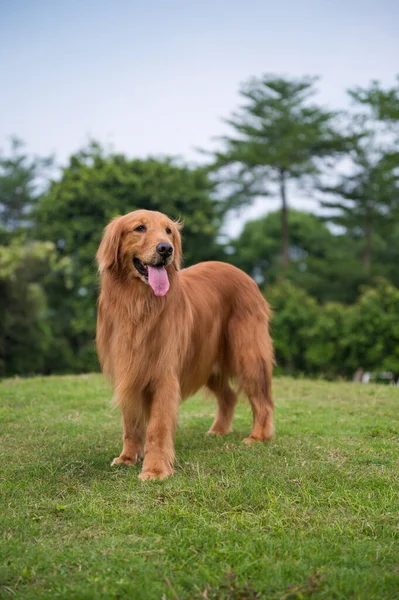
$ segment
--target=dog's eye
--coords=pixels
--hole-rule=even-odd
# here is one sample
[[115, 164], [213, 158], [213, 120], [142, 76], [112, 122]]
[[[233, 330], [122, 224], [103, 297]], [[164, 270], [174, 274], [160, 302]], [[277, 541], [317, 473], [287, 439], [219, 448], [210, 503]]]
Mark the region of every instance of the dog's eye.
[[168, 235], [172, 233], [171, 229], [168, 227], [167, 226], [166, 230], [165, 230]]
[[146, 230], [146, 226], [142, 224], [143, 225], [140, 225], [135, 228], [134, 229], [135, 232], [145, 232]]

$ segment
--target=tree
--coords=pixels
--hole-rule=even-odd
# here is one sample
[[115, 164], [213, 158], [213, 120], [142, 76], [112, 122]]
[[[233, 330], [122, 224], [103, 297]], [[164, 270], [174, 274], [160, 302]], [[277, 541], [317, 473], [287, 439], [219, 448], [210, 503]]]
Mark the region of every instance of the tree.
[[383, 277], [389, 281], [399, 289], [399, 271], [398, 267], [399, 261], [399, 215], [395, 218], [392, 217], [392, 223], [389, 227], [387, 232], [383, 236], [381, 235], [375, 234], [373, 241], [373, 271], [377, 274]]
[[240, 92], [245, 102], [227, 123], [234, 129], [234, 135], [223, 138], [225, 149], [215, 154], [214, 169], [221, 170], [222, 180], [231, 182], [233, 188], [226, 207], [236, 207], [256, 196], [266, 196], [272, 194], [272, 184], [277, 185], [281, 204], [281, 260], [283, 269], [287, 269], [289, 261], [288, 196], [287, 188], [290, 182], [303, 180], [318, 174], [324, 161], [348, 149], [352, 140], [341, 135], [337, 129], [338, 114], [309, 102], [310, 97], [315, 94], [314, 85], [316, 78], [286, 79], [266, 75], [259, 78], [254, 78], [242, 87]]
[[23, 151], [24, 143], [14, 137], [11, 141], [11, 148], [9, 156], [0, 154], [0, 230], [3, 229], [2, 238], [10, 237], [6, 235], [29, 223], [31, 216], [32, 210], [36, 203], [41, 192], [40, 186], [42, 178], [46, 174], [53, 163], [52, 157], [42, 158], [31, 158]]
[[[289, 209], [290, 239], [289, 250], [290, 264], [284, 275], [294, 284], [321, 302], [329, 301], [352, 302], [356, 299], [361, 284], [366, 283], [360, 262], [356, 259], [357, 242], [344, 235], [334, 234], [320, 217], [308, 213]], [[247, 272], [261, 285], [275, 283], [280, 276], [280, 211], [270, 213], [261, 219], [246, 223], [240, 236], [230, 244], [234, 251], [230, 257], [233, 263]]]
[[220, 225], [220, 216], [217, 205], [210, 197], [212, 187], [203, 169], [192, 169], [171, 159], [132, 160], [120, 154], [107, 154], [96, 144], [91, 144], [88, 148], [71, 157], [69, 164], [63, 171], [60, 180], [52, 183], [48, 191], [42, 198], [35, 214], [37, 224], [36, 233], [39, 239], [54, 242], [59, 258], [68, 257], [72, 265], [71, 288], [66, 292], [63, 278], [56, 274], [46, 284], [50, 307], [53, 312], [53, 330], [58, 340], [68, 340], [62, 347], [66, 357], [56, 356], [51, 370], [67, 369], [73, 356], [73, 370], [77, 371], [97, 368], [94, 344], [97, 286], [97, 275], [94, 259], [105, 225], [115, 216], [140, 208], [162, 211], [173, 218], [183, 218], [185, 225], [183, 231], [183, 244], [186, 264], [220, 257], [221, 249], [215, 241]]
[[399, 322], [398, 318], [399, 290], [383, 279], [378, 280], [373, 287], [365, 287], [356, 302], [350, 305], [329, 302], [322, 305], [318, 303], [302, 289], [295, 286], [285, 278], [272, 285], [265, 287], [264, 292], [273, 309], [271, 328], [276, 352], [277, 367], [293, 375], [304, 374], [331, 378], [342, 377], [352, 378], [357, 369], [369, 370], [375, 372], [390, 371], [399, 376]]
[[377, 371], [391, 371], [397, 375], [399, 374], [399, 321], [398, 317], [399, 295], [399, 290], [381, 278], [374, 287], [365, 288], [361, 296], [356, 304], [348, 308], [348, 335], [345, 341], [348, 356], [346, 365], [351, 367], [353, 372], [360, 367], [366, 370]]
[[286, 279], [283, 279], [273, 285], [264, 287], [264, 294], [273, 311], [271, 329], [276, 356], [277, 367], [290, 375], [296, 375], [307, 372], [306, 353], [309, 346], [308, 332], [317, 318], [320, 308], [314, 298], [310, 297], [304, 290], [296, 287]]
[[357, 87], [347, 91], [355, 106], [355, 113], [351, 115], [352, 129], [356, 138], [351, 154], [352, 162], [350, 172], [341, 175], [333, 185], [321, 187], [323, 191], [333, 195], [333, 199], [321, 201], [323, 206], [331, 211], [327, 220], [344, 228], [347, 234], [360, 240], [362, 244], [361, 256], [366, 275], [372, 276], [373, 249], [378, 242], [390, 236], [399, 215], [399, 77], [398, 83], [384, 91], [378, 81], [374, 81], [366, 88]]
[[50, 271], [64, 271], [65, 265], [58, 264], [54, 245], [49, 242], [31, 242], [27, 244], [14, 238], [7, 247], [0, 246], [0, 376], [19, 374], [26, 375], [46, 371], [46, 361], [51, 344], [51, 334], [48, 307], [43, 282]]
[[366, 151], [359, 147], [356, 151], [353, 158], [355, 171], [349, 175], [342, 176], [340, 181], [337, 185], [323, 188], [323, 191], [335, 195], [337, 200], [325, 200], [321, 202], [322, 206], [332, 211], [328, 217], [329, 221], [344, 228], [347, 234], [362, 241], [361, 257], [366, 274], [371, 274], [373, 240], [376, 233], [383, 237], [388, 233], [397, 213], [397, 208], [399, 204], [399, 174], [396, 167], [399, 163], [399, 153], [383, 154], [374, 161]]
[[358, 86], [348, 91], [348, 93], [358, 106], [362, 106], [370, 113], [370, 117], [375, 121], [387, 124], [391, 127], [399, 124], [399, 75], [397, 75], [395, 84], [386, 90], [382, 89], [380, 82], [375, 80], [371, 82], [369, 86], [364, 88]]

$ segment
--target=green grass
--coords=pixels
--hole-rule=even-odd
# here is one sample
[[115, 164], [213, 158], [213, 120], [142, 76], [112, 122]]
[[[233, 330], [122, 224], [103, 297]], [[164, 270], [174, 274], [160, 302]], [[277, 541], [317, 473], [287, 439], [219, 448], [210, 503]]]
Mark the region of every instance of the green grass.
[[111, 459], [120, 453], [120, 418], [108, 403], [111, 394], [99, 375], [11, 380], [0, 382], [2, 447], [2, 476], [0, 598], [136, 599], [269, 599], [336, 598], [399, 599], [399, 490], [398, 437], [399, 389], [391, 387], [275, 379], [274, 387], [277, 433], [274, 442], [246, 447], [240, 441], [250, 432], [251, 416], [246, 402], [238, 406], [234, 432], [225, 438], [205, 437], [215, 411], [214, 402], [199, 395], [182, 405], [176, 441], [176, 475], [162, 482], [140, 482], [137, 477], [140, 468], [110, 467]]

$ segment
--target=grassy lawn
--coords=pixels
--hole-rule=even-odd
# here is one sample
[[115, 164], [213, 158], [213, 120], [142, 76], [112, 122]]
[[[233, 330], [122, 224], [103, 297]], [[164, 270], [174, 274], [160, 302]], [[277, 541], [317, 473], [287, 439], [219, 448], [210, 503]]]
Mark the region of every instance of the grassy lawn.
[[198, 396], [182, 405], [176, 442], [177, 474], [163, 482], [140, 482], [137, 477], [140, 468], [110, 467], [110, 462], [120, 451], [120, 415], [109, 407], [110, 393], [99, 375], [4, 381], [0, 383], [1, 463], [1, 525], [0, 598], [135, 599], [270, 599], [334, 598], [399, 599], [399, 446], [398, 442], [399, 388], [277, 379], [274, 384], [277, 436], [271, 444], [246, 447], [240, 441], [249, 433], [251, 418], [246, 402], [238, 406], [234, 432], [225, 438], [205, 437], [216, 407], [212, 400]]

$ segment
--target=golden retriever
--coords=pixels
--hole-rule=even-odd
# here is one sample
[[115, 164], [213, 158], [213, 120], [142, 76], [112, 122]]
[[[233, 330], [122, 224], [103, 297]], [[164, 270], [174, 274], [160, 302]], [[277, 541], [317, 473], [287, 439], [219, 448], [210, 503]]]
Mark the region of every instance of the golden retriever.
[[180, 271], [182, 255], [180, 225], [161, 213], [144, 210], [138, 210], [112, 220], [106, 228], [97, 255], [101, 283], [96, 336], [98, 355], [104, 374], [111, 378], [114, 388], [114, 398], [121, 410], [123, 423], [123, 450], [111, 463], [133, 465], [144, 456], [141, 479], [162, 479], [174, 472], [174, 436], [179, 403], [204, 385], [215, 394], [218, 404], [217, 414], [209, 433], [222, 435], [230, 432], [237, 396], [229, 382], [234, 377], [251, 402], [253, 415], [253, 428], [245, 443], [268, 440], [273, 436], [273, 405], [271, 390], [273, 347], [269, 331], [270, 309], [253, 280], [237, 268], [221, 262], [204, 262]]

